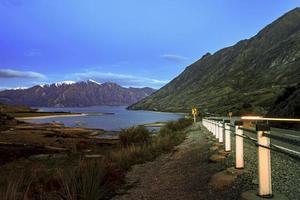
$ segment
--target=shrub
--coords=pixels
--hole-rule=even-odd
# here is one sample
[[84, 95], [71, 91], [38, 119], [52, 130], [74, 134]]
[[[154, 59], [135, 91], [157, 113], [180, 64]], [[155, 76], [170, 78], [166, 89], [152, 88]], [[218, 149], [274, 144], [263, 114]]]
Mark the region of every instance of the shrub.
[[136, 126], [138, 127], [133, 127], [126, 129], [122, 129], [120, 135], [119, 134], [120, 140], [123, 146], [136, 145], [142, 145], [148, 143], [150, 139], [150, 133], [145, 127], [141, 126]]
[[159, 136], [162, 137], [168, 136], [172, 134], [172, 130], [171, 129], [166, 127], [162, 127], [159, 132]]
[[137, 145], [132, 145], [123, 148], [117, 151], [112, 152], [112, 154], [110, 156], [113, 162], [116, 163], [119, 167], [121, 169], [125, 171], [129, 169], [132, 165], [139, 164], [149, 160], [151, 160], [153, 159], [155, 154], [150, 150], [151, 146], [152, 145], [143, 145], [135, 146]]
[[181, 130], [189, 126], [193, 123], [191, 119], [188, 119], [182, 118], [177, 121], [172, 121], [167, 123], [165, 127], [171, 129], [169, 130], [177, 131]]

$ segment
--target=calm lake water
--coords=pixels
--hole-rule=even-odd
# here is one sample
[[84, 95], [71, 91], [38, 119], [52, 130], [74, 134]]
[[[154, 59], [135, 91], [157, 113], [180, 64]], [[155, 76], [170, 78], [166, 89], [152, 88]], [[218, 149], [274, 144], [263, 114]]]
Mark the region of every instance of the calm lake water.
[[[97, 128], [113, 131], [115, 131], [137, 125], [158, 122], [163, 122], [172, 120], [176, 120], [185, 116], [183, 114], [169, 113], [156, 112], [146, 111], [136, 111], [126, 110], [126, 106], [93, 106], [95, 107], [71, 108], [38, 108], [43, 111], [48, 112], [60, 111], [69, 112], [75, 112], [86, 113], [86, 116], [68, 117], [59, 117], [42, 119], [38, 119], [26, 120], [34, 123], [46, 123], [56, 121], [63, 123], [67, 126], [74, 127]], [[112, 114], [107, 114], [101, 115], [101, 113], [114, 113]]]

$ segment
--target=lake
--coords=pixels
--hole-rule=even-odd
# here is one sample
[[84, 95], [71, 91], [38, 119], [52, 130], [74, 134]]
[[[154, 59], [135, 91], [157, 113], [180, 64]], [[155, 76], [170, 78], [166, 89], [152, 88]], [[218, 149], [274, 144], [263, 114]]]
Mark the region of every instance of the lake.
[[[137, 111], [127, 110], [125, 106], [92, 106], [94, 107], [56, 108], [38, 108], [42, 111], [49, 112], [63, 111], [64, 112], [76, 112], [88, 114], [84, 116], [68, 117], [60, 117], [40, 119], [25, 120], [34, 123], [47, 123], [55, 121], [62, 122], [65, 126], [76, 127], [95, 128], [108, 130], [113, 131], [117, 131], [123, 128], [127, 128], [132, 126], [150, 123], [159, 122], [164, 122], [172, 120], [176, 120], [180, 118], [184, 117], [184, 114], [170, 113], [159, 112], [147, 111]], [[101, 114], [103, 113], [110, 113], [108, 114]]]

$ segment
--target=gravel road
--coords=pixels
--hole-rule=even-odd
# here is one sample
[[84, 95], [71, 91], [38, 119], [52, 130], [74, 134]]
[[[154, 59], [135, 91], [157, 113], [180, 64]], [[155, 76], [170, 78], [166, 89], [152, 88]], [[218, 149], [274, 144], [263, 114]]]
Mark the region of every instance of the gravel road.
[[[208, 186], [209, 179], [216, 173], [230, 167], [234, 166], [235, 144], [234, 136], [232, 139], [232, 151], [224, 161], [217, 163], [213, 163], [209, 162], [209, 158], [214, 152], [210, 148], [215, 141], [210, 133], [199, 123], [189, 129], [187, 139], [171, 153], [162, 155], [154, 161], [139, 165], [134, 166], [132, 170], [127, 174], [127, 183], [113, 199], [118, 200], [165, 200], [172, 199], [197, 200], [201, 199], [210, 200], [226, 199], [230, 200], [239, 199], [242, 192], [249, 190], [255, 190], [258, 188], [257, 173], [257, 147], [250, 141], [244, 139], [244, 150], [245, 166], [244, 173], [241, 175], [231, 184], [222, 189], [217, 190]], [[300, 161], [278, 152], [271, 152], [272, 168], [272, 182], [274, 191], [286, 195], [289, 199], [294, 200], [300, 199]], [[223, 144], [218, 149], [224, 149]]]
[[127, 175], [127, 184], [123, 186], [126, 188], [131, 187], [131, 189], [119, 191], [119, 195], [112, 198], [115, 200], [166, 200], [170, 199], [175, 200], [179, 200], [183, 199], [188, 200], [199, 200], [234, 199], [238, 199], [241, 191], [234, 186], [230, 186], [224, 190], [215, 192], [213, 188], [209, 188], [208, 183], [212, 175], [226, 168], [225, 162], [217, 163], [211, 163], [207, 160], [211, 154], [209, 150], [212, 144], [208, 142], [207, 137], [208, 132], [198, 124], [190, 129], [186, 140], [173, 151], [172, 153], [163, 155], [154, 161], [140, 165], [136, 165]]

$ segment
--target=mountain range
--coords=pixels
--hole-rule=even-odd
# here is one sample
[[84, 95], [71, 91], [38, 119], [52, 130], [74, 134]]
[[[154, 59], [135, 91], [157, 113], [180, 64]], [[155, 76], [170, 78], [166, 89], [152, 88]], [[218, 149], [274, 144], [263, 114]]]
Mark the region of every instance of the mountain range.
[[201, 113], [207, 113], [219, 115], [223, 115], [230, 111], [237, 115], [251, 113], [278, 116], [282, 115], [287, 116], [300, 116], [299, 88], [300, 78], [300, 8], [295, 8], [264, 28], [253, 37], [249, 39], [242, 40], [233, 46], [222, 49], [212, 54], [208, 52], [200, 59], [186, 68], [180, 75], [152, 95], [129, 107], [131, 109], [190, 112], [191, 108], [195, 106], [199, 108]]
[[132, 87], [126, 88], [114, 83], [109, 82], [105, 83], [99, 83], [93, 80], [89, 80], [78, 82], [69, 81], [65, 81], [53, 84], [37, 85], [27, 89], [14, 89], [2, 91], [0, 93], [0, 103], [3, 103], [13, 105], [24, 105], [38, 107], [78, 107], [102, 105], [130, 105], [152, 94], [155, 90], [149, 87], [141, 88], [134, 88]]

